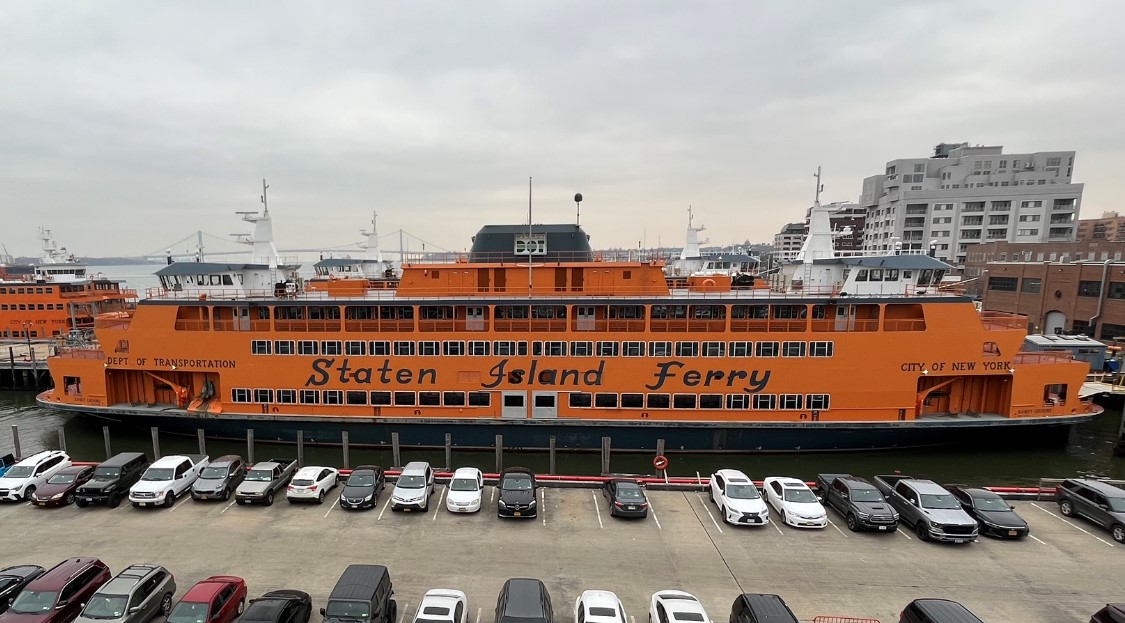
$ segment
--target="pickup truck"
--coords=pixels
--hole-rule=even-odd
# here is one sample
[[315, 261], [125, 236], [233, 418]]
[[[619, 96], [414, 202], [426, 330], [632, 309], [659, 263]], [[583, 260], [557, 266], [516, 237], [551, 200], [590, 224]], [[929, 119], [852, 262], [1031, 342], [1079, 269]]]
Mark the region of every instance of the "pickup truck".
[[297, 462], [293, 459], [274, 459], [254, 464], [246, 473], [244, 480], [235, 491], [235, 497], [238, 504], [247, 504], [261, 502], [268, 506], [273, 503], [275, 495], [286, 487], [289, 483], [297, 469]]
[[875, 476], [874, 484], [886, 497], [887, 501], [900, 513], [902, 523], [913, 528], [921, 541], [933, 540], [958, 543], [970, 542], [976, 539], [978, 532], [977, 522], [962, 509], [960, 503], [947, 490], [933, 482], [896, 474]]
[[890, 505], [878, 489], [864, 479], [847, 474], [819, 474], [817, 478], [817, 488], [823, 502], [838, 511], [845, 519], [850, 531], [873, 530], [892, 532], [898, 529], [899, 515]]
[[147, 468], [138, 482], [129, 489], [129, 500], [134, 507], [155, 506], [171, 507], [177, 497], [188, 492], [203, 470], [209, 463], [209, 457], [205, 455], [170, 455], [161, 458]]

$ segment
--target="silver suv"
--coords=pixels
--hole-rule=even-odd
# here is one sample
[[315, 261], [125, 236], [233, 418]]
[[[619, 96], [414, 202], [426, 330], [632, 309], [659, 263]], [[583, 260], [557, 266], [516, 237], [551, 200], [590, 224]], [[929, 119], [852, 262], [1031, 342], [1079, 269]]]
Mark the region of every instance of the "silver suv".
[[1057, 491], [1057, 495], [1060, 512], [1066, 516], [1081, 516], [1109, 530], [1114, 540], [1120, 543], [1125, 543], [1125, 490], [1101, 481], [1085, 479], [1068, 479], [1061, 484]]
[[166, 617], [171, 610], [176, 586], [173, 575], [162, 566], [149, 564], [136, 564], [127, 568], [101, 587], [88, 601], [75, 623], [146, 623], [159, 614]]

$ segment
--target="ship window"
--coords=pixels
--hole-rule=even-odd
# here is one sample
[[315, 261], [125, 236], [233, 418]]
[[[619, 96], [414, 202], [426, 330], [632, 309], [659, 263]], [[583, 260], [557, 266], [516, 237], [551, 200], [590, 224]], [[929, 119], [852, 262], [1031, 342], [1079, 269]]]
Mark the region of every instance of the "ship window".
[[702, 353], [704, 357], [723, 357], [725, 354], [725, 342], [703, 342], [702, 349]]
[[781, 394], [781, 408], [784, 410], [798, 410], [802, 408], [802, 400], [803, 396], [799, 394]]
[[868, 281], [868, 269], [862, 269], [857, 272], [856, 277], [856, 282], [864, 282]]
[[324, 390], [322, 396], [323, 404], [328, 405], [338, 405], [342, 404], [342, 390]]
[[884, 281], [898, 281], [899, 277], [899, 269], [887, 269], [885, 272]]
[[883, 281], [883, 273], [882, 269], [870, 269], [869, 274], [869, 281], [874, 282], [879, 282]]
[[467, 396], [468, 400], [468, 405], [471, 407], [489, 407], [491, 404], [491, 392], [469, 392]]
[[726, 396], [726, 408], [733, 410], [744, 410], [749, 408], [750, 404], [749, 395], [744, 393], [745, 394], [730, 394]]
[[681, 319], [687, 317], [687, 305], [653, 305], [651, 309], [651, 317], [654, 319]]
[[37, 304], [37, 309], [39, 310], [43, 310], [45, 309], [44, 304]]
[[250, 389], [240, 388], [234, 388], [232, 391], [232, 401], [236, 403], [249, 403], [251, 398], [251, 393]]
[[585, 392], [571, 392], [569, 395], [569, 406], [573, 408], [587, 408], [592, 406], [592, 394]]
[[1048, 405], [1062, 405], [1066, 403], [1067, 393], [1067, 384], [1049, 384], [1044, 386], [1044, 403]]
[[387, 391], [371, 391], [369, 394], [370, 405], [375, 406], [388, 406], [392, 404], [391, 397], [391, 392]]
[[807, 317], [807, 305], [775, 305], [771, 306], [772, 312], [772, 317], [778, 319], [802, 319]]
[[636, 305], [610, 305], [608, 309], [608, 317], [611, 319], [644, 319], [645, 315], [644, 310], [644, 306]]
[[418, 402], [419, 406], [440, 406], [440, 392], [436, 391], [420, 391], [418, 394]]
[[833, 342], [827, 341], [815, 341], [810, 343], [810, 357], [833, 357], [834, 346]]
[[752, 348], [753, 342], [743, 341], [739, 341], [735, 342], [730, 342], [728, 346], [729, 357], [750, 357], [752, 354]]
[[434, 341], [420, 341], [418, 344], [418, 354], [421, 356], [436, 356], [439, 354], [438, 347], [438, 342]]
[[777, 400], [777, 396], [772, 394], [753, 394], [753, 408], [756, 410], [772, 410], [776, 409]]
[[593, 343], [588, 341], [576, 341], [571, 343], [570, 347], [571, 349], [571, 356], [576, 357], [588, 357], [593, 356]]
[[273, 403], [273, 390], [267, 389], [254, 389], [254, 402], [259, 403]]
[[502, 396], [502, 403], [504, 408], [516, 408], [523, 407], [525, 396], [521, 392], [520, 394], [506, 394]]
[[809, 394], [806, 398], [806, 408], [812, 410], [828, 410], [830, 406], [830, 396], [827, 394]]
[[704, 409], [719, 409], [723, 408], [723, 396], [719, 394], [703, 394], [699, 396], [699, 408]]
[[614, 393], [597, 393], [595, 396], [595, 407], [606, 408], [616, 408], [618, 405], [618, 395]]
[[527, 356], [528, 352], [528, 343], [525, 341], [497, 341], [492, 344], [495, 356]]
[[295, 352], [295, 343], [291, 340], [280, 340], [274, 342], [274, 348], [275, 354], [282, 355], [293, 355]]
[[699, 343], [693, 342], [677, 342], [675, 352], [677, 357], [698, 357], [699, 351]]
[[393, 394], [394, 406], [415, 406], [416, 402], [416, 397], [414, 392], [408, 391], [395, 391]]
[[322, 353], [327, 356], [332, 355], [342, 355], [342, 345], [340, 341], [329, 340], [331, 341], [323, 341], [321, 345]]
[[319, 404], [320, 394], [318, 390], [299, 390], [299, 400], [300, 404], [310, 404], [314, 405]]
[[292, 389], [278, 389], [276, 392], [276, 402], [280, 404], [296, 404], [296, 390]]
[[465, 392], [455, 391], [442, 392], [442, 398], [444, 406], [464, 406], [466, 403]]
[[497, 319], [527, 319], [529, 316], [529, 306], [508, 306], [496, 306], [494, 310]]
[[620, 395], [621, 401], [621, 408], [636, 408], [638, 409], [643, 408], [644, 402], [644, 395], [639, 393], [624, 393]]
[[257, 355], [268, 355], [271, 351], [271, 342], [268, 340], [253, 340], [251, 345], [252, 347], [252, 354]]
[[412, 320], [414, 317], [414, 310], [412, 306], [399, 305], [379, 306], [379, 318], [383, 320]]
[[637, 341], [627, 341], [622, 343], [623, 356], [628, 357], [643, 357], [645, 350], [645, 343]]
[[345, 396], [347, 405], [367, 405], [368, 394], [366, 391], [358, 390], [348, 390]]
[[371, 341], [369, 344], [369, 352], [371, 356], [390, 356], [390, 342], [386, 341]]
[[415, 343], [410, 341], [396, 341], [394, 344], [394, 354], [397, 356], [413, 356], [415, 353]]
[[453, 310], [451, 306], [420, 306], [419, 311], [420, 318], [426, 320], [451, 319], [453, 318]]
[[726, 315], [726, 306], [722, 305], [693, 305], [691, 308], [691, 318], [698, 319], [725, 319]]
[[470, 341], [468, 344], [468, 354], [472, 356], [488, 356], [490, 351], [490, 343], [486, 341]]
[[697, 405], [697, 396], [694, 394], [673, 394], [673, 408], [678, 409], [695, 409]]
[[648, 409], [665, 409], [670, 408], [670, 398], [669, 394], [648, 394], [646, 398], [646, 404]]
[[305, 307], [293, 306], [279, 306], [274, 306], [274, 318], [281, 320], [295, 320], [304, 319], [305, 315]]
[[465, 342], [458, 340], [451, 340], [443, 342], [443, 354], [447, 356], [465, 356]]
[[602, 341], [597, 343], [597, 353], [599, 357], [615, 357], [619, 356], [619, 344], [615, 342]]
[[549, 341], [545, 342], [533, 342], [533, 356], [542, 356], [565, 357], [567, 353], [567, 343], [563, 341]]
[[777, 357], [779, 353], [779, 343], [774, 341], [763, 341], [756, 344], [756, 357]]
[[665, 341], [658, 341], [649, 343], [649, 356], [654, 357], [666, 357], [671, 356], [672, 350], [672, 343]]
[[555, 319], [566, 318], [566, 306], [537, 305], [531, 308], [531, 317], [534, 319]]
[[369, 320], [374, 318], [374, 308], [369, 306], [347, 306], [345, 309], [345, 319], [352, 320]]
[[783, 342], [782, 357], [804, 357], [806, 350], [806, 342]]
[[351, 356], [362, 356], [366, 354], [366, 342], [362, 341], [347, 341], [344, 343], [345, 349], [345, 354]]

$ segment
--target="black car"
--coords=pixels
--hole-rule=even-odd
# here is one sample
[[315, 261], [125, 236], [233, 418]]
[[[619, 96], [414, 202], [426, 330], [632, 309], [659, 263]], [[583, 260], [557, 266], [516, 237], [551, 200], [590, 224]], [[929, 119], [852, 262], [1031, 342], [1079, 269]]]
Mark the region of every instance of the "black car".
[[541, 580], [525, 578], [512, 578], [505, 583], [498, 597], [494, 621], [498, 623], [551, 623], [553, 619], [553, 610], [550, 594]]
[[994, 492], [984, 489], [952, 486], [948, 488], [961, 505], [964, 510], [979, 523], [979, 534], [1003, 538], [1025, 538], [1030, 532], [1029, 526], [1004, 499]]
[[379, 494], [384, 490], [386, 485], [384, 471], [382, 467], [370, 465], [361, 465], [354, 469], [344, 484], [340, 496], [340, 507], [348, 509], [361, 509], [372, 508], [377, 504]]
[[1119, 604], [1108, 604], [1097, 612], [1092, 615], [1090, 619], [1090, 623], [1120, 623], [1125, 622], [1125, 604], [1117, 603]]
[[498, 486], [499, 492], [497, 512], [499, 517], [528, 517], [533, 518], [537, 516], [537, 505], [536, 501], [537, 487], [534, 473], [529, 469], [521, 467], [513, 467], [503, 470], [500, 475]]
[[30, 582], [44, 573], [45, 568], [34, 565], [21, 565], [0, 569], [0, 613], [5, 612], [20, 591]]
[[275, 590], [267, 593], [261, 597], [250, 601], [245, 611], [239, 619], [239, 623], [308, 623], [312, 610], [311, 597], [306, 593], [295, 590]]
[[624, 517], [647, 517], [649, 506], [647, 499], [639, 483], [633, 480], [616, 478], [607, 480], [602, 491], [609, 504], [610, 515]]

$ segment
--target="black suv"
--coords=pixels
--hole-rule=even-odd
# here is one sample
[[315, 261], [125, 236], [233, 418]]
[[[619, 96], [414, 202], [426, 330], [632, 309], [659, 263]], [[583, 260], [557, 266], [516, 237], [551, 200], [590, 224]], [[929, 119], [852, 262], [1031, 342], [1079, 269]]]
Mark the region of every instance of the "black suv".
[[498, 597], [495, 615], [495, 623], [553, 623], [553, 611], [550, 596], [544, 584], [540, 580], [523, 578], [512, 578], [505, 583]]
[[104, 503], [111, 507], [115, 507], [128, 495], [128, 491], [140, 478], [149, 465], [145, 453], [126, 452], [115, 455], [97, 466], [92, 478], [77, 489], [75, 498], [77, 506], [84, 507], [92, 503]]
[[772, 594], [742, 594], [733, 602], [729, 623], [799, 623], [799, 620], [780, 596]]
[[312, 603], [310, 596], [306, 593], [301, 591], [285, 589], [268, 592], [261, 597], [250, 601], [245, 611], [239, 619], [239, 623], [307, 623], [311, 617]]
[[1056, 491], [1060, 512], [1067, 517], [1081, 516], [1109, 530], [1114, 540], [1120, 543], [1125, 543], [1125, 490], [1101, 481], [1085, 479], [1066, 479]]
[[354, 564], [347, 567], [330, 594], [326, 607], [319, 610], [326, 623], [397, 623], [397, 604], [393, 598], [394, 593], [388, 570], [385, 566]]
[[355, 468], [345, 482], [340, 495], [340, 507], [348, 509], [357, 509], [372, 508], [377, 504], [379, 494], [384, 490], [386, 485], [384, 471], [381, 467], [369, 465], [362, 465]]
[[958, 602], [942, 599], [918, 599], [909, 603], [900, 614], [899, 623], [982, 623], [979, 618]]
[[498, 484], [499, 492], [497, 512], [498, 517], [528, 517], [533, 518], [537, 516], [537, 504], [536, 500], [537, 486], [534, 473], [529, 469], [521, 467], [512, 467], [501, 471]]

